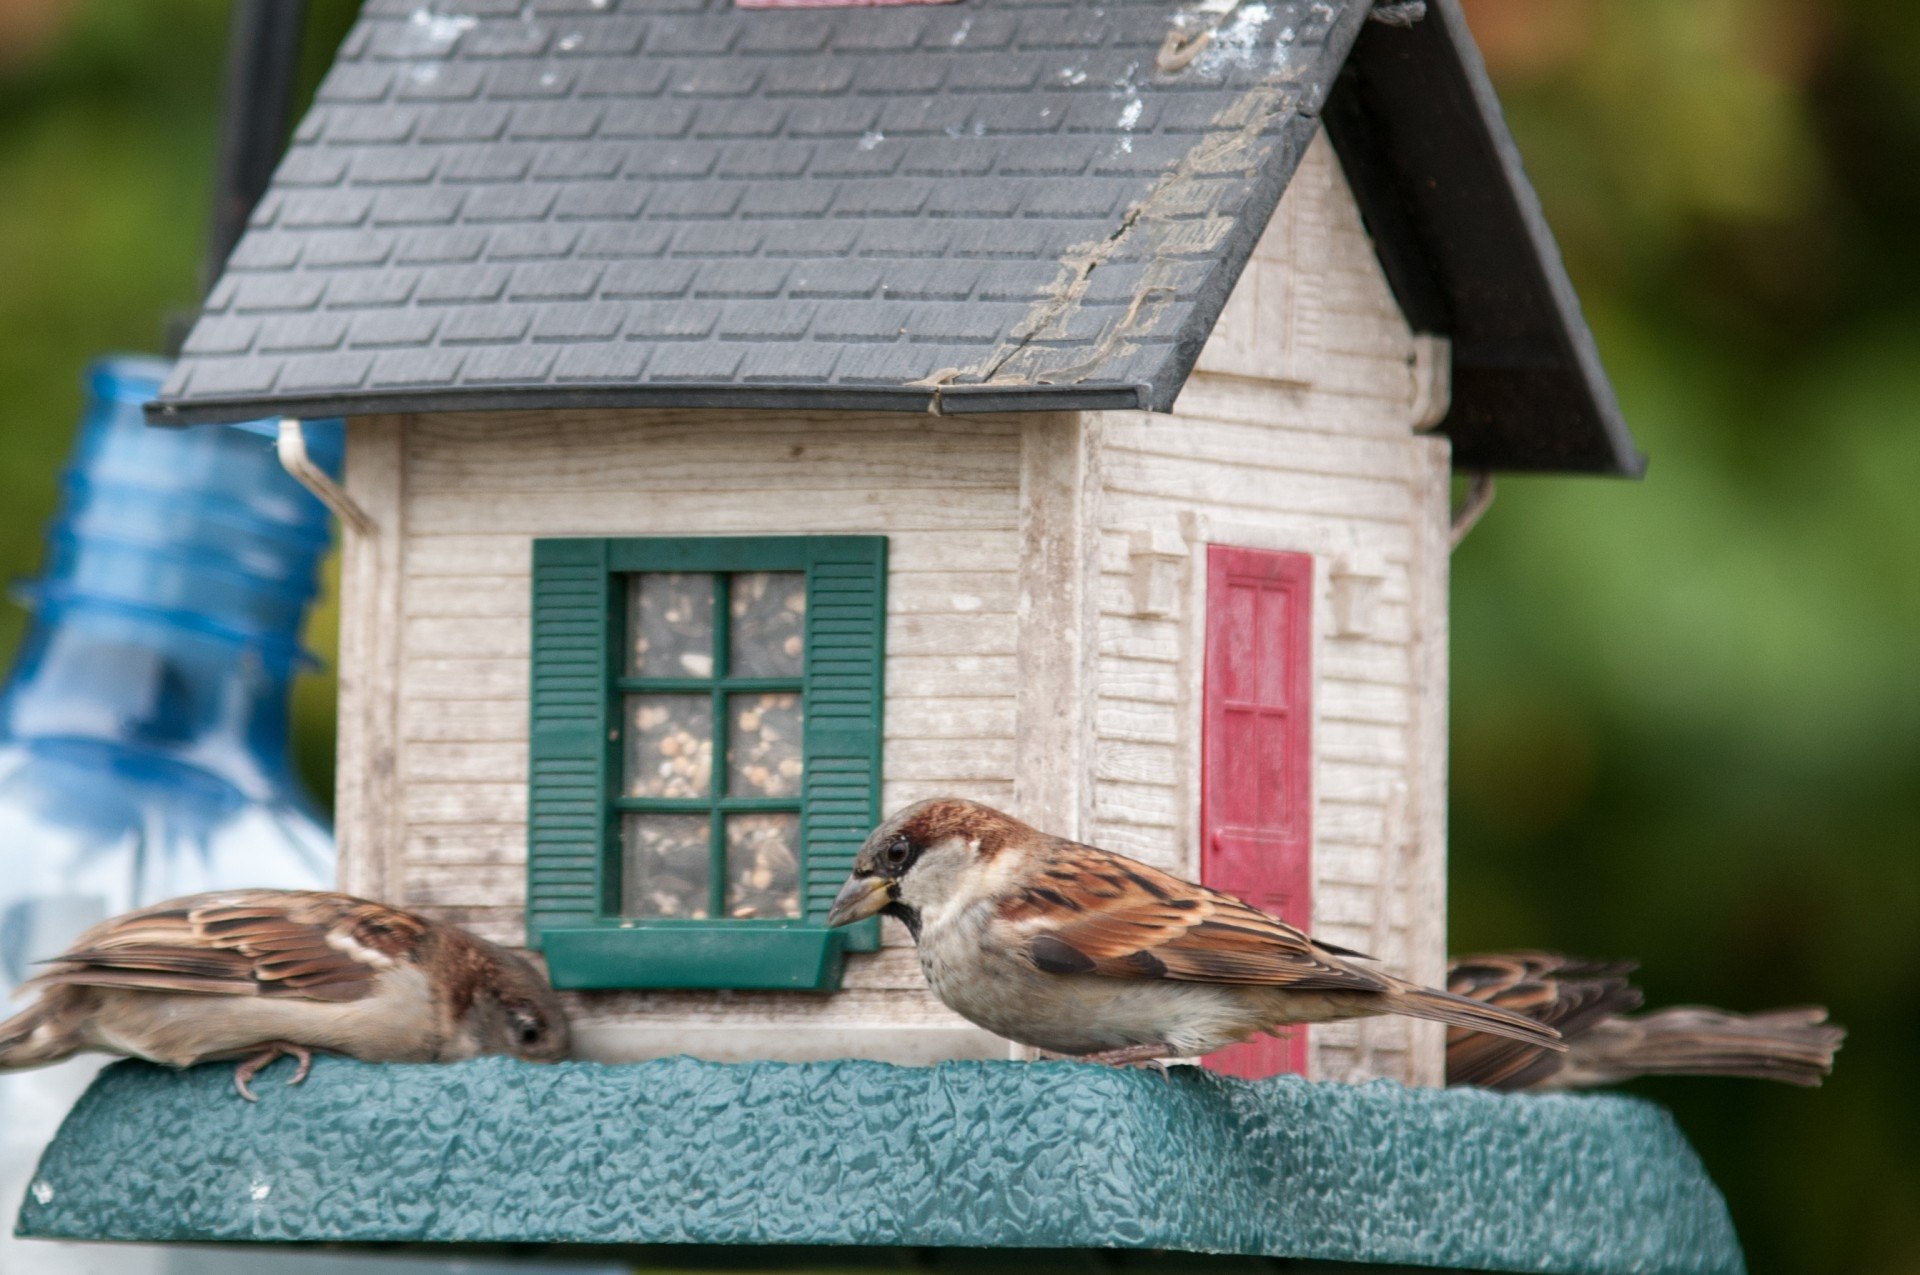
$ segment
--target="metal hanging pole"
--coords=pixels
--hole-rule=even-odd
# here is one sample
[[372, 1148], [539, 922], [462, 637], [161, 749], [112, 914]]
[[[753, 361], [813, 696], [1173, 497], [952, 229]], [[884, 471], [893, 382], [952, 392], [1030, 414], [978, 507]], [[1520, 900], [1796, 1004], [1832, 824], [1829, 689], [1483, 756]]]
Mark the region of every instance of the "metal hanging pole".
[[[202, 295], [213, 287], [280, 161], [290, 128], [295, 83], [306, 14], [306, 0], [233, 0], [220, 118], [212, 220], [204, 268]], [[278, 454], [284, 469], [323, 501], [341, 520], [346, 529], [363, 538], [376, 530], [370, 516], [308, 456], [303, 424], [295, 418], [282, 419], [278, 434]]]
[[289, 132], [299, 55], [307, 8], [306, 0], [233, 0], [225, 68], [216, 163], [212, 223], [203, 274], [203, 293], [211, 289], [242, 232], [253, 208], [264, 193], [282, 153]]

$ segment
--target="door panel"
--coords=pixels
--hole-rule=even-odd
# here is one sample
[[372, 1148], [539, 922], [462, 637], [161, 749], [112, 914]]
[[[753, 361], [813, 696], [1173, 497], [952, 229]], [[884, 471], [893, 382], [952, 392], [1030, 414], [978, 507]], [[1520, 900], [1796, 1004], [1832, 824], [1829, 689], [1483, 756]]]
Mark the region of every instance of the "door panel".
[[[1201, 880], [1268, 911], [1304, 930], [1311, 921], [1311, 676], [1313, 560], [1309, 555], [1209, 545], [1203, 715]], [[1227, 1074], [1250, 1078], [1306, 1070], [1306, 1028], [1295, 1028], [1287, 1039], [1263, 1038], [1207, 1056], [1206, 1065]]]

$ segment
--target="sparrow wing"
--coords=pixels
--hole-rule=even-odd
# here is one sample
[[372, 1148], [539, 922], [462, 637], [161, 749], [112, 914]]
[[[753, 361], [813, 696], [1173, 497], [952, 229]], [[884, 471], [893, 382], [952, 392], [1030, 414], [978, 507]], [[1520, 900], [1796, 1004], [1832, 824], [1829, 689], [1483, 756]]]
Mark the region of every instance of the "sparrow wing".
[[1046, 972], [1290, 987], [1305, 990], [1383, 991], [1391, 986], [1386, 978], [1351, 966], [1295, 928], [1227, 894], [1171, 876], [1139, 862], [1090, 847], [1072, 846], [1028, 886], [1002, 903], [999, 912], [1036, 968]]
[[[1589, 961], [1548, 952], [1519, 952], [1454, 958], [1447, 982], [1449, 992], [1494, 1006], [1555, 1028], [1570, 1044], [1605, 1020], [1640, 1007], [1642, 995], [1627, 979], [1634, 963]], [[1548, 1079], [1563, 1067], [1563, 1055], [1528, 1043], [1455, 1026], [1448, 1029], [1446, 1065], [1447, 1083], [1505, 1090], [1524, 1089]]]
[[194, 895], [115, 917], [82, 935], [73, 948], [52, 961], [33, 982], [241, 996], [292, 997], [325, 1001], [352, 1001], [369, 994], [378, 975], [412, 953], [427, 928], [418, 917], [366, 900], [331, 893], [259, 890]]

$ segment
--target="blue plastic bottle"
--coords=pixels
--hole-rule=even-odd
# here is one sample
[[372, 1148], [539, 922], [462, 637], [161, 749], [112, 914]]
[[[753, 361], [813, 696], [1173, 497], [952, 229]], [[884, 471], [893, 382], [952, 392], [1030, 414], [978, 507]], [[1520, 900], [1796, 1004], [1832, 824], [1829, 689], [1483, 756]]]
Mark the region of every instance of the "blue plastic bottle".
[[[0, 698], [0, 1006], [38, 960], [58, 953], [85, 927], [129, 908], [203, 890], [234, 887], [333, 888], [335, 852], [331, 836], [291, 772], [288, 733], [290, 681], [303, 658], [298, 638], [330, 540], [326, 510], [278, 466], [272, 423], [166, 430], [145, 426], [141, 414], [169, 369], [159, 360], [123, 358], [99, 362], [88, 373], [89, 401], [39, 578], [22, 592], [36, 614]], [[13, 1239], [10, 1224], [43, 1146], [104, 1059], [84, 1058], [41, 1070], [0, 1076], [0, 1275], [541, 1275], [619, 1275], [624, 1266], [323, 1255], [308, 1251], [49, 1243]], [[309, 454], [337, 473], [344, 441], [339, 423], [307, 423]], [[265, 1103], [280, 1097], [272, 1071], [257, 1081]]]
[[[9, 996], [39, 960], [58, 953], [86, 926], [129, 908], [207, 889], [237, 886], [330, 888], [335, 874], [332, 836], [291, 772], [288, 728], [291, 679], [303, 658], [298, 638], [330, 539], [325, 507], [280, 469], [270, 434], [249, 426], [154, 430], [140, 416], [168, 369], [157, 359], [102, 360], [88, 372], [89, 400], [38, 579], [21, 591], [35, 615], [0, 699], [0, 993]], [[0, 1211], [10, 1217], [41, 1146], [99, 1064], [90, 1060], [0, 1077]], [[0, 1269], [11, 1275], [40, 1271], [151, 1271], [169, 1263], [161, 1250], [33, 1245], [0, 1234]], [[342, 430], [333, 424], [307, 428], [316, 461], [338, 468]]]

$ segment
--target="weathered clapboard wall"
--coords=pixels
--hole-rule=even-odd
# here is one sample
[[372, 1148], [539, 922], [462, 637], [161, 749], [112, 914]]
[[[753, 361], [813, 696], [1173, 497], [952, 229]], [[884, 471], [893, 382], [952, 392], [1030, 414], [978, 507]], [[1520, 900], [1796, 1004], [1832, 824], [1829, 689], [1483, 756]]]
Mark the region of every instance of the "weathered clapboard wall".
[[[348, 546], [343, 602], [339, 819], [345, 888], [392, 898], [514, 944], [523, 938], [530, 542], [534, 536], [879, 533], [891, 538], [884, 799], [889, 810], [935, 792], [971, 796], [1184, 873], [1196, 871], [1204, 550], [1209, 541], [1316, 554], [1315, 928], [1430, 981], [1443, 966], [1447, 454], [1444, 443], [1415, 433], [1445, 408], [1435, 344], [1412, 337], [1393, 303], [1330, 149], [1317, 142], [1293, 182], [1172, 417], [1130, 413], [963, 417], [674, 411], [484, 414], [355, 419], [351, 424], [348, 484], [380, 529]], [[602, 1056], [829, 1057], [848, 1054], [916, 1061], [1007, 1052], [930, 999], [901, 931], [890, 925], [884, 951], [853, 960], [841, 995], [606, 993], [573, 998], [584, 1044]], [[1439, 1033], [1389, 1021], [1316, 1029], [1312, 1073], [1337, 1080], [1383, 1075], [1430, 1083], [1440, 1079]], [[1365, 631], [1336, 634], [1331, 596], [1336, 569], [1377, 575], [1378, 608]], [[1143, 614], [1142, 572], [1158, 582]]]
[[[1006, 806], [1012, 800], [1022, 444], [1019, 422], [997, 418], [628, 412], [429, 416], [357, 420], [351, 426], [349, 482], [381, 526], [375, 543], [356, 547], [344, 602], [340, 822], [347, 887], [398, 900], [510, 944], [522, 941], [527, 787], [530, 543], [535, 536], [882, 533], [890, 538], [884, 800], [889, 809], [935, 793], [957, 793]], [[691, 1048], [722, 1055], [776, 1038], [790, 1052], [834, 1055], [848, 1046], [839, 1034], [809, 1039], [805, 1028], [864, 1024], [888, 1029], [877, 1051], [903, 1057], [1003, 1049], [932, 1001], [901, 931], [886, 952], [855, 959], [840, 997], [692, 993], [591, 995], [576, 1005], [590, 1045], [615, 1021], [646, 1015], [647, 1041], [625, 1047], [651, 1053]]]
[[[1088, 829], [1095, 841], [1182, 872], [1197, 873], [1206, 544], [1309, 552], [1315, 556], [1313, 929], [1330, 940], [1375, 954], [1390, 968], [1433, 982], [1444, 970], [1446, 649], [1448, 457], [1444, 440], [1415, 433], [1444, 410], [1444, 388], [1429, 371], [1439, 351], [1411, 334], [1387, 286], [1334, 155], [1323, 137], [1310, 149], [1170, 419], [1143, 413], [1104, 413], [1093, 426], [1099, 474], [1098, 689], [1091, 760], [1097, 780]], [[1386, 1018], [1318, 1028], [1311, 1035], [1310, 1074], [1331, 1080], [1387, 1075], [1420, 1084], [1441, 1081], [1440, 1030]], [[1338, 634], [1333, 594], [1336, 573], [1366, 576], [1377, 601], [1363, 630]], [[1178, 569], [1172, 613], [1141, 615], [1140, 574]]]

